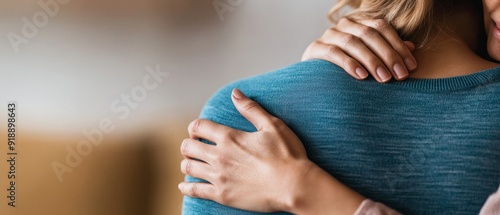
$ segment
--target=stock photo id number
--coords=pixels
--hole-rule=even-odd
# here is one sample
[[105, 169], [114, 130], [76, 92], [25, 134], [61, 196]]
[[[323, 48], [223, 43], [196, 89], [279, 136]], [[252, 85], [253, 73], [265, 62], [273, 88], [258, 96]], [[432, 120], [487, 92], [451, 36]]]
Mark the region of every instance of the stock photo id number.
[[7, 180], [8, 182], [6, 192], [7, 190], [8, 206], [12, 207], [16, 207], [16, 188], [18, 184], [16, 182], [17, 171], [16, 170], [18, 158], [18, 152], [16, 146], [17, 142], [16, 141], [16, 137], [17, 129], [16, 125], [17, 113], [16, 108], [17, 110], [17, 105], [15, 102], [7, 103], [7, 146], [6, 161], [8, 164]]

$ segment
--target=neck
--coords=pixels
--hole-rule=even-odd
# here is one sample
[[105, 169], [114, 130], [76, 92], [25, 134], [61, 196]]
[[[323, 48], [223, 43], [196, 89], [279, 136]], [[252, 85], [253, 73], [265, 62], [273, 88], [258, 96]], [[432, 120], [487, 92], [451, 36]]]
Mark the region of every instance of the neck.
[[457, 35], [452, 32], [446, 32], [442, 31], [435, 36], [427, 45], [415, 51], [414, 55], [419, 64], [418, 69], [410, 74], [410, 77], [415, 78], [429, 78], [433, 79], [438, 78], [444, 78], [468, 75], [487, 69], [499, 66], [498, 64], [488, 61], [478, 56], [470, 47], [466, 42]]
[[470, 7], [478, 4], [465, 1], [455, 6], [452, 13], [441, 16], [436, 16], [435, 22], [442, 24], [433, 29], [431, 38], [425, 46], [416, 50], [414, 55], [419, 64], [418, 69], [409, 75], [413, 78], [444, 78], [467, 75], [487, 69], [499, 66], [500, 65], [486, 60], [476, 54], [478, 47], [477, 41], [481, 40], [479, 32], [483, 31], [478, 23], [482, 23], [480, 8], [472, 11]]

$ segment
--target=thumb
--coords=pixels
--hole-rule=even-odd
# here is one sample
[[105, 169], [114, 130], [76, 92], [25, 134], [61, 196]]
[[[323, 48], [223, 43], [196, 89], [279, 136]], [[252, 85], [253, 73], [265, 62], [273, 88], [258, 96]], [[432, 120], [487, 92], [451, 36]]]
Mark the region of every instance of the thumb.
[[274, 117], [262, 108], [258, 103], [254, 101], [249, 98], [239, 90], [235, 88], [232, 92], [232, 101], [239, 113], [249, 121], [256, 127], [258, 131], [262, 130], [267, 125], [269, 125]]

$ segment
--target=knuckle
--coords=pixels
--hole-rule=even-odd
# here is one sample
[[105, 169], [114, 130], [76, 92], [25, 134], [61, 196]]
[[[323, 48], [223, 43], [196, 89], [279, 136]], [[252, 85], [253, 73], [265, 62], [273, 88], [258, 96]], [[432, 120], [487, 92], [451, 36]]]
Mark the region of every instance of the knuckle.
[[373, 23], [373, 27], [378, 30], [383, 30], [388, 28], [389, 24], [389, 22], [388, 22], [384, 19], [375, 19]]
[[189, 126], [189, 133], [194, 133], [198, 132], [198, 131], [200, 127], [203, 122], [203, 120], [201, 119], [197, 119], [193, 121], [192, 121]]
[[392, 63], [399, 62], [400, 57], [398, 53], [396, 53], [396, 51], [392, 49], [384, 49], [381, 53], [385, 60], [386, 59], [388, 62]]
[[187, 191], [188, 195], [194, 197], [198, 197], [198, 186], [196, 184], [192, 184], [188, 189]]
[[326, 38], [330, 38], [334, 36], [336, 34], [337, 30], [334, 28], [330, 28], [326, 30], [323, 34], [321, 38], [321, 39]]
[[365, 26], [361, 27], [359, 31], [360, 31], [360, 35], [361, 37], [366, 36], [370, 36], [375, 34], [378, 32], [373, 28], [368, 26]]
[[351, 42], [357, 39], [358, 38], [351, 34], [346, 34], [343, 39], [344, 43], [346, 44]]
[[279, 118], [275, 117], [270, 117], [269, 120], [270, 124], [271, 124], [276, 127], [278, 125], [282, 122], [281, 121]]
[[351, 44], [359, 43], [360, 41], [361, 40], [357, 37], [351, 34], [348, 34], [344, 36], [343, 43], [343, 47], [347, 49], [351, 46], [353, 45]]
[[215, 159], [219, 166], [224, 167], [225, 167], [229, 166], [229, 162], [227, 158], [227, 157], [224, 156], [224, 155], [220, 155], [215, 158], [217, 159]]
[[223, 173], [219, 173], [216, 177], [216, 178], [218, 181], [219, 182], [223, 184], [227, 182], [228, 181], [228, 177], [224, 174]]
[[246, 101], [242, 106], [242, 109], [246, 111], [250, 110], [258, 106], [259, 105], [255, 102], [251, 100]]
[[331, 57], [335, 56], [341, 51], [340, 48], [334, 45], [329, 45], [328, 48], [327, 52], [327, 56]]
[[287, 125], [280, 119], [276, 117], [272, 117], [270, 120], [271, 123], [273, 127], [274, 128], [278, 131], [282, 131], [286, 129], [287, 127]]
[[180, 164], [180, 169], [183, 174], [185, 174], [185, 167], [184, 169], [185, 163], [184, 165], [184, 160], [182, 160]]
[[188, 153], [189, 151], [189, 139], [185, 139], [182, 141], [181, 148], [181, 152], [183, 155]]
[[218, 200], [219, 198], [219, 203], [226, 205], [231, 203], [231, 199], [230, 196], [226, 190], [221, 190], [219, 193], [218, 198], [219, 196]]
[[308, 47], [311, 48], [315, 48], [320, 47], [323, 43], [319, 40], [315, 40], [315, 41], [311, 43]]
[[323, 43], [322, 43], [318, 40], [316, 40], [310, 44], [306, 49], [305, 55], [306, 54], [312, 54], [310, 53], [314, 52], [314, 50], [319, 49]]
[[402, 40], [397, 40], [399, 41], [392, 41], [391, 44], [395, 50], [403, 56], [410, 56], [411, 54], [410, 50], [409, 49], [406, 45]]
[[338, 25], [342, 25], [349, 21], [346, 17], [342, 17], [338, 22]]
[[231, 130], [226, 130], [228, 131], [220, 132], [220, 137], [219, 137], [221, 141], [223, 141], [225, 143], [235, 143], [237, 139], [236, 137], [235, 139], [235, 135], [233, 131]]
[[[394, 55], [398, 55], [396, 56], [399, 57], [401, 52], [401, 55], [407, 54], [406, 53], [404, 49], [405, 47], [402, 46], [402, 43], [398, 42], [390, 42], [390, 48], [392, 48], [393, 49], [389, 52], [393, 52], [390, 54]], [[392, 57], [394, 56], [390, 56]]]
[[184, 163], [184, 167], [185, 165], [184, 170], [185, 168], [185, 173], [189, 175], [192, 174], [192, 162], [188, 160], [185, 160]]

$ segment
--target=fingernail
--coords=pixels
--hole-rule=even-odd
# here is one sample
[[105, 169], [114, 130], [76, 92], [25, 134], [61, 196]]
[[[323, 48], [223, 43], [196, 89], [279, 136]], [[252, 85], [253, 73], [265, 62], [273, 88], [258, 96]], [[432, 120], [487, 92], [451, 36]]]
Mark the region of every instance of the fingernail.
[[234, 90], [233, 88], [232, 95], [233, 97], [237, 99], [242, 99], [246, 97], [239, 89], [235, 88]]
[[378, 76], [382, 79], [383, 82], [385, 82], [391, 79], [392, 76], [391, 76], [389, 72], [387, 72], [387, 70], [381, 67], [378, 67], [376, 71]]
[[359, 78], [363, 79], [367, 77], [368, 75], [367, 71], [361, 68], [356, 68], [356, 70], [355, 71]]
[[408, 71], [401, 65], [397, 63], [396, 63], [393, 68], [398, 78], [398, 79], [402, 79], [408, 76]]
[[409, 41], [404, 41], [404, 42], [410, 49], [410, 51], [413, 51], [415, 48], [415, 44], [413, 42]]
[[178, 189], [182, 191], [182, 185], [183, 187], [182, 183], [179, 183], [178, 185]]
[[409, 70], [413, 70], [416, 69], [417, 65], [414, 59], [408, 58], [407, 57], [404, 61], [406, 65], [406, 66]]

